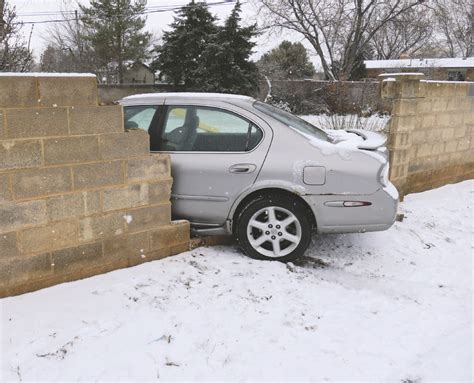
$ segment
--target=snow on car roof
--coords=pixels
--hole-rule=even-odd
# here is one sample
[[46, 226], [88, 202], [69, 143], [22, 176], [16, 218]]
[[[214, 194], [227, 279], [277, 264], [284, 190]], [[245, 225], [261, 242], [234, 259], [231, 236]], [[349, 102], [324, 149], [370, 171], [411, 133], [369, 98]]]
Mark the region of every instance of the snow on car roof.
[[404, 59], [382, 60], [365, 60], [364, 62], [367, 69], [377, 69], [400, 68], [469, 68], [474, 67], [474, 57], [469, 57], [467, 58], [438, 58], [416, 59]]
[[122, 101], [135, 101], [139, 100], [142, 101], [161, 100], [166, 98], [181, 99], [208, 99], [219, 100], [223, 101], [230, 100], [253, 101], [255, 99], [249, 96], [229, 94], [219, 93], [210, 93], [188, 92], [171, 92], [169, 93], [151, 93], [139, 94], [128, 96], [122, 99]]

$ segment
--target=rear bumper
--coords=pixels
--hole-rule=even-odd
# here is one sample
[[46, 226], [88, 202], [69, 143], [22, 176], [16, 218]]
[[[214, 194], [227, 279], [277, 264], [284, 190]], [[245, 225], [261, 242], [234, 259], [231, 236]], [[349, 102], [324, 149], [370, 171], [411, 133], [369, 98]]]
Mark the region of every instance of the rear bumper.
[[[382, 188], [370, 195], [310, 195], [302, 196], [311, 207], [316, 218], [317, 230], [320, 233], [344, 233], [357, 232], [380, 231], [385, 230], [391, 227], [395, 221], [398, 207], [399, 195], [393, 184], [389, 183], [387, 187]], [[341, 206], [343, 202], [360, 202], [371, 203], [364, 206]]]

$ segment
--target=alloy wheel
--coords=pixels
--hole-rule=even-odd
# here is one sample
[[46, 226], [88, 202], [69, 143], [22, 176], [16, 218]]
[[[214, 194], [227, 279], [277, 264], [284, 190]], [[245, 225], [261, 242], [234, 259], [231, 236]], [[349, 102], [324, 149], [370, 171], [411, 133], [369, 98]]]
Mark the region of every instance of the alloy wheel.
[[296, 249], [301, 241], [302, 235], [301, 225], [297, 217], [290, 211], [278, 206], [270, 206], [258, 210], [250, 219], [247, 226], [247, 237], [252, 247], [259, 253], [265, 256], [274, 258], [286, 256]]

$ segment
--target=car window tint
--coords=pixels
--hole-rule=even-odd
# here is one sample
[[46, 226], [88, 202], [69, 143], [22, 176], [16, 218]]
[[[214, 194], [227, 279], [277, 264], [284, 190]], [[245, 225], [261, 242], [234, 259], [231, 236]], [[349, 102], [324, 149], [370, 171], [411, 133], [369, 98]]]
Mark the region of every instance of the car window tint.
[[165, 120], [162, 139], [162, 150], [169, 151], [232, 152], [244, 152], [255, 148], [263, 137], [263, 132], [257, 127], [247, 120], [233, 113], [214, 108], [189, 106], [187, 107], [170, 107]]
[[255, 148], [261, 140], [263, 137], [263, 132], [258, 128], [254, 125], [252, 125], [250, 132], [250, 137], [249, 135], [247, 146], [247, 150], [251, 150]]
[[124, 123], [125, 129], [142, 129], [148, 132], [156, 110], [157, 106], [125, 106], [124, 109]]

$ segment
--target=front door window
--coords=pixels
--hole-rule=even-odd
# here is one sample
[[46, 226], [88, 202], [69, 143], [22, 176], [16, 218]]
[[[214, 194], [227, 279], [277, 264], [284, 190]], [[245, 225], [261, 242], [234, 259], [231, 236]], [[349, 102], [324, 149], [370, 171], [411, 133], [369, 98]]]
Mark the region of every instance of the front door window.
[[263, 137], [263, 133], [259, 128], [249, 121], [233, 113], [215, 108], [188, 106], [173, 106], [168, 108], [163, 128], [161, 150], [178, 152], [183, 151], [210, 152], [244, 152], [249, 151], [256, 147]]

